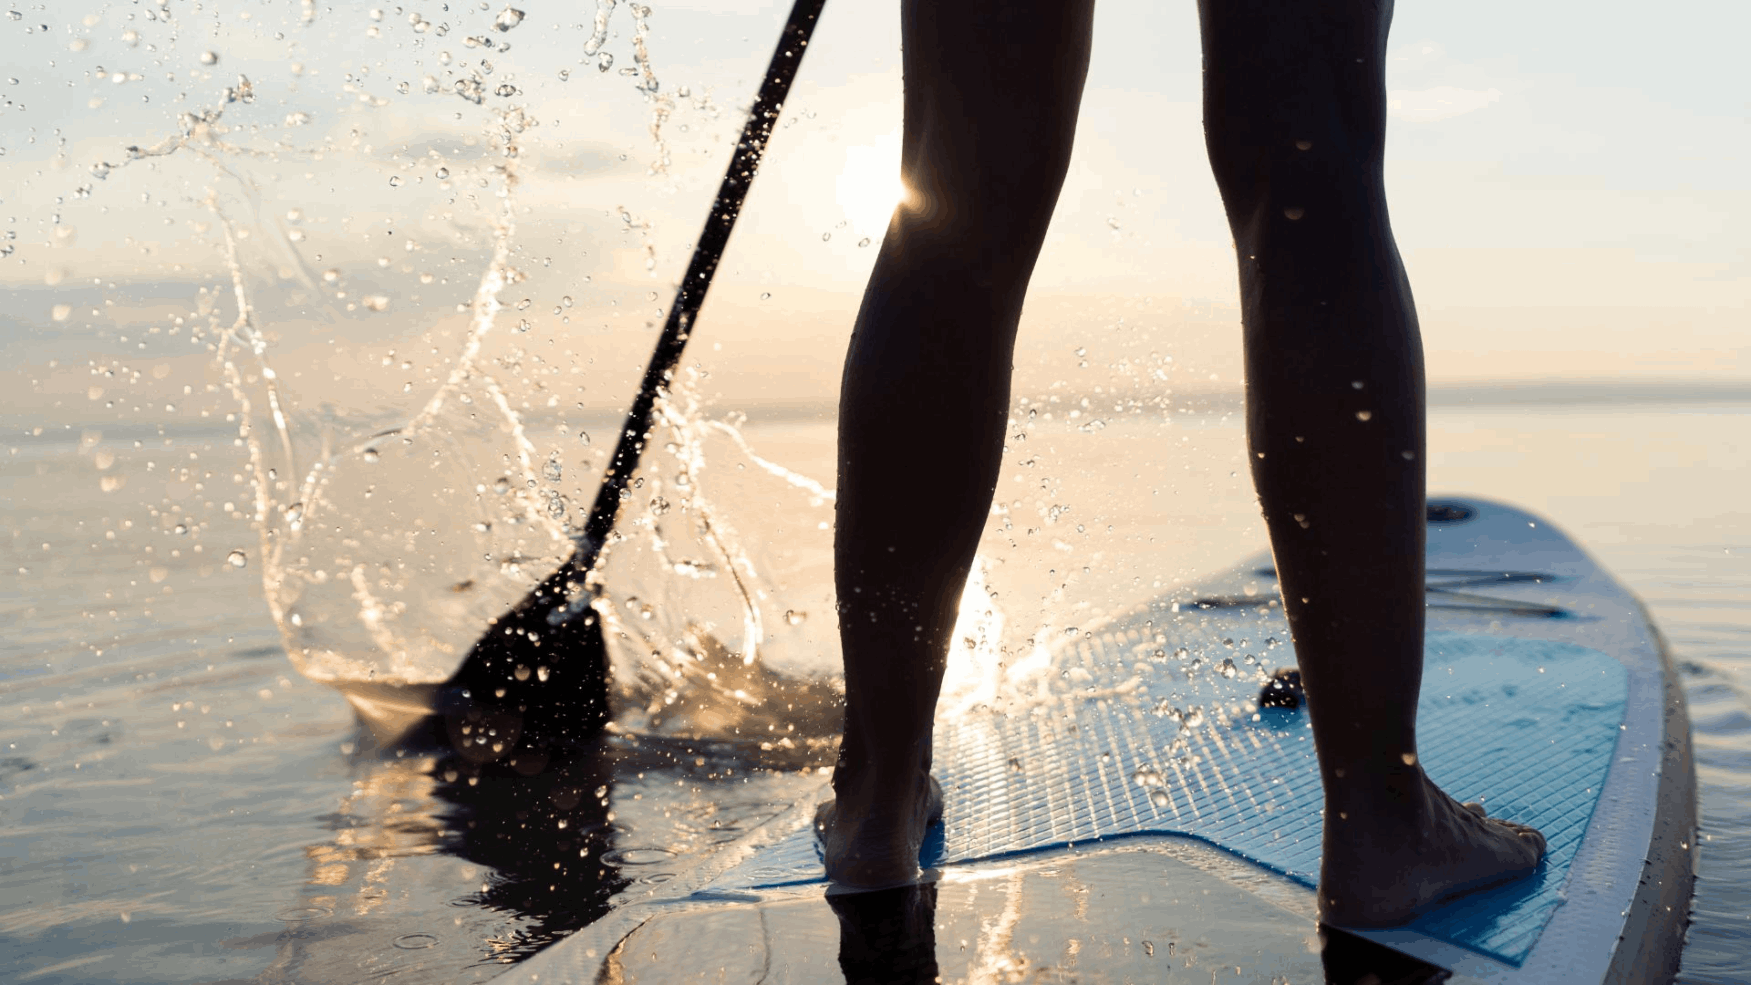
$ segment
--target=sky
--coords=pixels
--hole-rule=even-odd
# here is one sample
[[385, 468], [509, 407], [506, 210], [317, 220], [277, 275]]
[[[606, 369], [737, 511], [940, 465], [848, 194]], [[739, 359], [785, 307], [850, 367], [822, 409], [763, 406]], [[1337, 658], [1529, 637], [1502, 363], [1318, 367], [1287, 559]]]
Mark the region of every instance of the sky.
[[[1, 343], [32, 382], [19, 404], [52, 404], [88, 387], [30, 366], [136, 356], [197, 287], [226, 281], [222, 214], [239, 230], [238, 256], [266, 331], [291, 365], [303, 351], [312, 396], [343, 403], [395, 382], [372, 375], [388, 348], [454, 330], [489, 258], [504, 199], [495, 121], [514, 106], [534, 125], [517, 135], [509, 260], [521, 276], [500, 297], [528, 340], [542, 339], [559, 358], [585, 345], [608, 378], [598, 389], [606, 406], [634, 371], [683, 265], [787, 7], [762, 1], [655, 3], [643, 19], [650, 77], [639, 63], [636, 5], [613, 6], [601, 56], [585, 53], [595, 11], [586, 3], [515, 0], [524, 17], [506, 31], [496, 27], [504, 2], [354, 6], [282, 0], [143, 3], [15, 4], [0, 24], [0, 236], [0, 290], [9, 295]], [[1751, 380], [1746, 222], [1751, 216], [1751, 117], [1738, 46], [1751, 16], [1741, 5], [1515, 4], [1400, 4], [1390, 41], [1388, 181], [1396, 233], [1417, 293], [1432, 380], [1596, 378]], [[1233, 386], [1239, 369], [1232, 247], [1202, 149], [1195, 5], [1106, 1], [1097, 10], [1095, 50], [1072, 167], [1032, 289], [1018, 364], [1023, 379], [1048, 386], [1122, 318], [1149, 335], [1126, 346], [1173, 353], [1202, 380]], [[896, 184], [901, 78], [896, 4], [829, 3], [705, 314], [698, 358], [725, 396], [749, 401], [774, 390], [826, 400]], [[167, 349], [175, 383], [199, 353]], [[130, 161], [129, 146], [170, 153]], [[650, 134], [661, 109], [664, 152]]]

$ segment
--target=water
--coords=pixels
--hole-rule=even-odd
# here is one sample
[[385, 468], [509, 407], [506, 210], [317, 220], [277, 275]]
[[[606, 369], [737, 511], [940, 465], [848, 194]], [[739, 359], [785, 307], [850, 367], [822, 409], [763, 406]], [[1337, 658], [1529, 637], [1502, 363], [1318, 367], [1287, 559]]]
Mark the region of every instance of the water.
[[[682, 867], [818, 788], [828, 755], [818, 722], [787, 749], [776, 742], [791, 715], [738, 711], [739, 702], [700, 701], [687, 729], [719, 741], [674, 739], [632, 710], [629, 729], [598, 757], [525, 779], [509, 769], [470, 776], [467, 765], [419, 755], [387, 760], [358, 754], [352, 714], [338, 694], [293, 672], [255, 570], [226, 565], [224, 548], [254, 538], [247, 515], [203, 526], [197, 535], [145, 527], [142, 505], [103, 491], [100, 476], [120, 472], [134, 489], [188, 451], [224, 447], [223, 430], [111, 431], [96, 441], [72, 428], [32, 435], [13, 429], [3, 473], [11, 504], [5, 566], [29, 571], [7, 590], [10, 633], [0, 654], [5, 827], [0, 922], [5, 962], [31, 981], [199, 981], [281, 976], [314, 983], [381, 973], [412, 981], [479, 980], [593, 919], [626, 893], [671, 879]], [[1683, 982], [1742, 981], [1751, 934], [1745, 920], [1751, 851], [1751, 517], [1732, 500], [1733, 475], [1746, 475], [1749, 403], [1438, 407], [1431, 423], [1435, 487], [1500, 496], [1551, 514], [1643, 597], [1675, 648], [1690, 698], [1701, 789], [1702, 864]], [[1041, 567], [1060, 547], [1010, 548], [994, 521], [984, 570], [1010, 639], [1142, 596], [1167, 547], [1177, 569], [1213, 569], [1260, 541], [1241, 486], [1209, 481], [1240, 446], [1237, 424], [1218, 415], [1178, 420], [1183, 460], [1139, 462], [1135, 441], [1160, 436], [1159, 425], [1128, 421], [1091, 436], [1069, 420], [1035, 428], [1026, 450], [1076, 481], [1072, 509], [1103, 520], [1072, 566]], [[823, 475], [832, 451], [827, 424], [776, 420], [741, 432], [752, 449], [801, 475]], [[716, 504], [749, 543], [779, 520], [759, 505], [770, 489], [757, 484]], [[791, 530], [806, 579], [820, 579], [827, 533]], [[788, 680], [730, 680], [718, 694], [762, 686], [788, 698]], [[765, 734], [760, 742], [735, 741], [739, 725]], [[117, 456], [107, 470], [93, 464], [104, 447]]]

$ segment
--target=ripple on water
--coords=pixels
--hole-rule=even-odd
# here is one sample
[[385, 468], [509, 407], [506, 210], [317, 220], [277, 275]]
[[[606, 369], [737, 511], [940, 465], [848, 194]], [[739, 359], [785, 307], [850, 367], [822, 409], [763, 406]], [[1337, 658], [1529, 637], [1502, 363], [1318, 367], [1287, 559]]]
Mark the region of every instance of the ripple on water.
[[658, 864], [672, 860], [678, 857], [677, 853], [666, 849], [650, 847], [636, 847], [608, 851], [602, 857], [603, 863], [620, 867]]

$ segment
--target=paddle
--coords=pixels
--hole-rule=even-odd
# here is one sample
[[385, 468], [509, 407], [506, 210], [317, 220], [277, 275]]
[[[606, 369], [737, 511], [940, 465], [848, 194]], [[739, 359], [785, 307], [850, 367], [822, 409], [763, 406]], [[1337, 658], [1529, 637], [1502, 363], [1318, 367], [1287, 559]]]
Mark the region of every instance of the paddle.
[[676, 369], [796, 73], [825, 0], [796, 0], [629, 412], [582, 531], [568, 560], [512, 608], [494, 621], [441, 690], [440, 705], [452, 741], [469, 760], [491, 760], [517, 747], [537, 748], [584, 740], [598, 733], [610, 718], [608, 654], [599, 618], [589, 605], [601, 590], [589, 577], [610, 535], [650, 433], [655, 402]]

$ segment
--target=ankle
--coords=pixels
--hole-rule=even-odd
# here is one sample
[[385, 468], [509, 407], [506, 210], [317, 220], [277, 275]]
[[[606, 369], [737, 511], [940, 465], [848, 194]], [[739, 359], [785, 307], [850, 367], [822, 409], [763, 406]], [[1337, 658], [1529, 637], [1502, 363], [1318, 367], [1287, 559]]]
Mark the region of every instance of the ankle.
[[834, 787], [846, 780], [857, 783], [884, 784], [891, 785], [928, 772], [931, 766], [932, 731], [927, 727], [921, 734], [906, 741], [894, 741], [894, 736], [877, 737], [866, 741], [857, 741], [848, 733], [840, 748], [834, 771]]
[[1426, 813], [1429, 808], [1429, 790], [1431, 785], [1420, 765], [1413, 762], [1383, 762], [1353, 763], [1328, 771], [1324, 778], [1325, 798], [1328, 810], [1334, 809], [1354, 815], [1371, 816], [1393, 821]]

